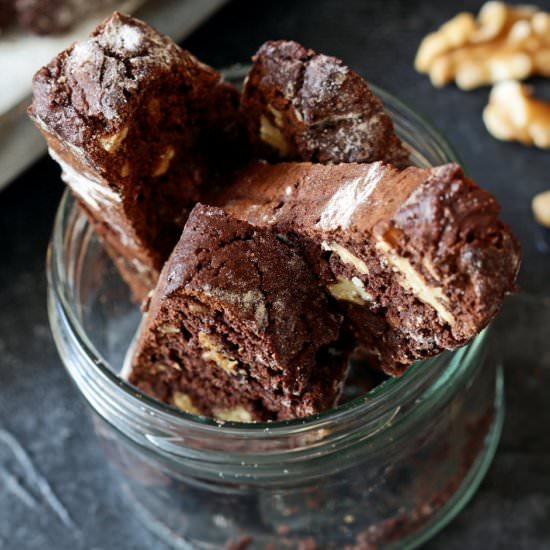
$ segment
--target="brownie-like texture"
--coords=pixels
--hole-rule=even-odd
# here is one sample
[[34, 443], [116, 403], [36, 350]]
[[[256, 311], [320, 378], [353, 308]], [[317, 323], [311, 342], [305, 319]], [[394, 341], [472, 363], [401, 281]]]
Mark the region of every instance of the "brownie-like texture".
[[22, 26], [31, 32], [40, 35], [61, 33], [67, 31], [77, 23], [84, 17], [110, 5], [120, 4], [120, 1], [112, 0], [11, 0], [11, 3], [15, 5], [19, 22]]
[[134, 288], [152, 288], [165, 261], [179, 237], [188, 214], [200, 195], [200, 187], [238, 156], [234, 149], [239, 143], [238, 92], [223, 80], [218, 72], [205, 65], [147, 24], [116, 12], [97, 28], [87, 40], [74, 44], [37, 72], [33, 81], [34, 98], [28, 112], [47, 140], [52, 157], [60, 163], [65, 181], [69, 184], [100, 235], [115, 254], [123, 257], [127, 266], [134, 266], [137, 281], [131, 282], [127, 271], [122, 273]]
[[253, 65], [245, 83], [241, 101], [241, 109], [246, 119], [251, 143], [255, 144], [259, 155], [269, 159], [283, 158], [289, 160], [321, 162], [370, 162], [381, 160], [401, 166], [408, 163], [409, 153], [395, 134], [392, 121], [384, 110], [382, 102], [372, 93], [364, 79], [342, 63], [339, 59], [317, 53], [295, 42], [282, 40], [265, 42], [253, 58]]
[[299, 246], [327, 289], [339, 302], [342, 312], [353, 329], [362, 352], [389, 374], [399, 374], [412, 362], [464, 344], [486, 326], [497, 312], [506, 293], [514, 290], [520, 262], [519, 245], [507, 226], [498, 218], [499, 207], [495, 199], [465, 176], [459, 165], [451, 164], [433, 168], [409, 167], [402, 171], [385, 163], [327, 165], [304, 163], [283, 163], [275, 165], [259, 162], [238, 173], [234, 182], [218, 200], [228, 212], [258, 227], [271, 227]]
[[186, 410], [222, 419], [249, 420], [284, 419], [312, 414], [332, 407], [340, 395], [347, 369], [347, 356], [326, 347], [339, 338], [341, 315], [332, 312], [324, 292], [305, 261], [287, 244], [278, 239], [270, 230], [255, 228], [226, 214], [222, 210], [198, 204], [193, 210], [180, 239], [164, 268], [138, 336], [128, 380], [150, 395]]

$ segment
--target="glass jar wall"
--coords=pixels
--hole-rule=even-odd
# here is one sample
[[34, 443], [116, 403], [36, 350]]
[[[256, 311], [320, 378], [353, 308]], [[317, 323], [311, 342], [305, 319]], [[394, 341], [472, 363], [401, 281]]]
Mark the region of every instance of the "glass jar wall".
[[[57, 217], [48, 259], [49, 309], [52, 330], [64, 364], [93, 413], [95, 429], [132, 508], [148, 526], [177, 548], [326, 549], [399, 547], [410, 548], [423, 542], [457, 513], [476, 489], [494, 453], [502, 421], [502, 382], [499, 367], [487, 354], [487, 333], [480, 334], [466, 347], [414, 365], [402, 377], [386, 381], [368, 393], [321, 415], [293, 421], [262, 424], [225, 423], [183, 413], [147, 397], [118, 377], [123, 359], [141, 316], [85, 217], [80, 213], [69, 194], [64, 195]], [[411, 147], [413, 163], [424, 166], [456, 160], [451, 150], [431, 128], [391, 96], [375, 88], [386, 105], [403, 140]]]

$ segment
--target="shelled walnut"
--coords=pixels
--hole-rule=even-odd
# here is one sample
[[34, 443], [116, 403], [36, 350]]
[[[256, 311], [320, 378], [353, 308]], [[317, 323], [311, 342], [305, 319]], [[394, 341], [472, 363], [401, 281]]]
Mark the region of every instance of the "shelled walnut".
[[537, 222], [542, 225], [550, 228], [550, 190], [537, 194], [533, 199], [532, 204], [532, 208], [534, 216]]
[[442, 26], [437, 31], [426, 36], [419, 47], [415, 61], [415, 66], [418, 72], [429, 74], [433, 85], [439, 87], [454, 81], [459, 88], [466, 90], [505, 80], [521, 80], [535, 74], [546, 76], [550, 76], [550, 15], [534, 6], [513, 6], [500, 2], [490, 1], [483, 5], [476, 20], [469, 12], [460, 13]]
[[527, 145], [535, 145], [541, 148], [550, 148], [550, 103], [533, 97], [530, 87], [515, 81], [508, 81], [496, 84], [491, 92], [488, 105], [484, 108], [483, 119], [489, 132], [498, 139], [508, 141], [518, 141]]

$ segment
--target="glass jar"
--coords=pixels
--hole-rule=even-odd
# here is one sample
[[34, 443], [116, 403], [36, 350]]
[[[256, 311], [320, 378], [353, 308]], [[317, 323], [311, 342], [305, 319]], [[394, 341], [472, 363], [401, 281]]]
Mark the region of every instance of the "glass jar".
[[[493, 456], [500, 435], [503, 413], [502, 375], [498, 364], [488, 356], [486, 330], [463, 348], [414, 365], [403, 376], [383, 382], [373, 390], [323, 414], [293, 421], [249, 424], [216, 421], [188, 414], [153, 400], [117, 376], [141, 315], [84, 215], [77, 208], [71, 195], [66, 192], [59, 207], [48, 257], [49, 313], [54, 337], [67, 370], [94, 413], [96, 431], [110, 461], [117, 467], [121, 486], [131, 506], [147, 526], [176, 548], [331, 549], [411, 548], [427, 540], [462, 508], [479, 484]], [[384, 102], [402, 139], [411, 147], [413, 163], [424, 166], [456, 160], [445, 140], [391, 95], [372, 87]]]

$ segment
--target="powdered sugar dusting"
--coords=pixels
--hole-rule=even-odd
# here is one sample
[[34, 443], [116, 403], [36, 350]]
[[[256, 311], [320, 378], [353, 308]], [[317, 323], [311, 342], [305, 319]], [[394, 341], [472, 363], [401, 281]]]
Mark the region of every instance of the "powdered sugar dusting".
[[[122, 197], [108, 186], [106, 183], [102, 183], [98, 178], [87, 172], [78, 172], [69, 164], [63, 160], [49, 147], [49, 155], [62, 167], [62, 178], [65, 183], [69, 185], [71, 189], [91, 210], [98, 211], [102, 211], [109, 210], [109, 225], [118, 235], [123, 246], [130, 248], [138, 246], [137, 245], [129, 229], [124, 223], [120, 223], [121, 218], [120, 209], [120, 205], [122, 201]], [[135, 269], [140, 272], [136, 263], [132, 262]]]
[[[348, 77], [349, 73], [349, 68], [336, 60], [335, 58], [322, 54], [318, 54], [309, 61], [305, 76], [306, 86], [316, 92], [310, 100], [320, 105], [324, 104], [327, 101], [335, 101], [335, 92], [339, 91]], [[347, 98], [343, 97], [336, 100], [344, 102]]]
[[124, 51], [129, 52], [134, 52], [139, 49], [142, 42], [143, 36], [141, 30], [136, 26], [125, 24], [120, 25], [117, 21], [112, 21], [105, 29], [101, 39], [103, 42], [107, 43], [115, 50], [120, 52]]
[[379, 162], [369, 165], [367, 173], [365, 175], [346, 181], [336, 192], [327, 203], [324, 208], [317, 226], [322, 229], [328, 230], [340, 227], [344, 228], [348, 227], [355, 212], [358, 207], [368, 200], [370, 196], [376, 188], [384, 173], [383, 163]]
[[51, 149], [49, 149], [49, 154], [62, 167], [62, 178], [81, 199], [92, 209], [97, 211], [112, 204], [121, 202], [121, 197], [107, 186], [100, 183], [90, 175], [77, 172], [74, 168], [64, 161]]
[[326, 117], [322, 118], [316, 120], [310, 124], [311, 127], [327, 125], [328, 124], [333, 124], [345, 121], [354, 120], [364, 115], [364, 111], [358, 111], [341, 114], [332, 114]]
[[120, 35], [126, 49], [132, 51], [137, 49], [141, 43], [142, 36], [140, 31], [137, 28], [125, 25], [121, 28]]
[[75, 67], [82, 66], [93, 61], [94, 57], [97, 53], [96, 48], [92, 40], [87, 40], [82, 42], [76, 43], [73, 48], [70, 55], [70, 64]]

